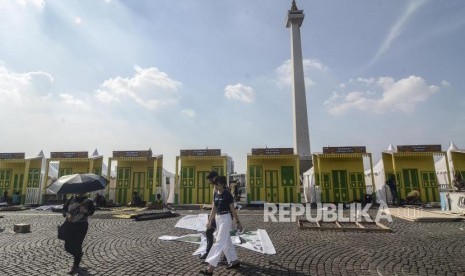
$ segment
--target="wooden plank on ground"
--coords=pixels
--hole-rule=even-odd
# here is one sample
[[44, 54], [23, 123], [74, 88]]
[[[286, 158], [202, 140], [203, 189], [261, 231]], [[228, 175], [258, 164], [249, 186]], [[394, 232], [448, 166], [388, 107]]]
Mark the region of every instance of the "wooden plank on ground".
[[355, 222], [355, 223], [359, 228], [364, 229], [366, 228], [358, 222]]
[[[318, 230], [323, 231], [327, 230], [338, 231], [353, 231], [358, 232], [356, 231], [371, 232], [393, 232], [390, 228], [378, 222], [345, 222], [342, 224], [337, 221], [333, 223], [318, 221], [309, 221], [305, 219], [299, 219], [298, 224], [300, 229]], [[310, 226], [307, 224], [312, 224], [313, 222], [317, 226]]]

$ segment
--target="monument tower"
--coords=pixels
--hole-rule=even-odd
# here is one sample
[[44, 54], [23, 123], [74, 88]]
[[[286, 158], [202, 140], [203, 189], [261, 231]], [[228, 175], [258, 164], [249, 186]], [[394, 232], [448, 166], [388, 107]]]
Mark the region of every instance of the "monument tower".
[[304, 19], [304, 15], [303, 10], [299, 10], [296, 5], [295, 0], [293, 0], [291, 8], [288, 12], [286, 27], [291, 29], [291, 51], [292, 73], [293, 106], [294, 153], [299, 155], [300, 159], [300, 172], [301, 174], [306, 171], [312, 166], [312, 162], [310, 148], [310, 143], [307, 110], [305, 84], [304, 77], [302, 53], [300, 32], [300, 28]]

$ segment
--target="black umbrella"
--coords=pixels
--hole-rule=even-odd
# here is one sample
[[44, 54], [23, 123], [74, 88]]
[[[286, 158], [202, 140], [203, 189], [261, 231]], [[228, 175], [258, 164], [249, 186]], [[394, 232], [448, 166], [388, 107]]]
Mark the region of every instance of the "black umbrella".
[[109, 182], [105, 177], [91, 173], [87, 173], [85, 174], [74, 174], [62, 176], [47, 187], [50, 192], [57, 194], [81, 194], [85, 193], [99, 190], [104, 189]]

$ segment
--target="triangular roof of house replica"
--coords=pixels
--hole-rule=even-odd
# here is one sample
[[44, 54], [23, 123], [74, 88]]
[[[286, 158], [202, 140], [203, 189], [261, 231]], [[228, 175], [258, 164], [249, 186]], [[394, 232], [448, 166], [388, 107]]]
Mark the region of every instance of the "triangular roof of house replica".
[[44, 158], [45, 155], [44, 154], [42, 150], [36, 155], [32, 156], [26, 156], [25, 159], [37, 159]]
[[397, 151], [396, 150], [395, 147], [391, 144], [389, 144], [388, 148], [385, 152], [393, 153]]
[[461, 149], [457, 147], [453, 141], [452, 142], [451, 140], [450, 145], [447, 151], [450, 152], [458, 152], [465, 153], [465, 149]]

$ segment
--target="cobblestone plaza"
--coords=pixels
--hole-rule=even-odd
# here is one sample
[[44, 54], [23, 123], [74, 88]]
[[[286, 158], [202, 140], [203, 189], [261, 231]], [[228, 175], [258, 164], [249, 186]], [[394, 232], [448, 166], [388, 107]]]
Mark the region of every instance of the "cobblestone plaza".
[[[465, 222], [421, 223], [410, 222], [394, 217], [393, 223], [383, 223], [392, 229], [393, 233], [319, 231], [298, 229], [297, 223], [264, 223], [262, 210], [240, 210], [239, 215], [245, 228], [249, 230], [266, 229], [277, 251], [277, 255], [265, 255], [237, 247], [238, 256], [242, 262], [242, 267], [237, 270], [226, 270], [224, 265], [215, 270], [215, 275], [465, 275]], [[179, 218], [142, 221], [113, 218], [114, 211], [97, 211], [90, 221], [89, 231], [84, 243], [84, 255], [79, 275], [198, 275], [198, 271], [207, 267], [192, 253], [197, 249], [198, 245], [181, 242], [159, 240], [158, 237], [164, 235], [184, 235], [194, 231], [173, 228]], [[63, 242], [56, 238], [56, 228], [63, 220], [61, 214], [48, 211], [27, 210], [19, 212], [0, 212], [0, 228], [5, 230], [0, 233], [0, 275], [65, 275], [72, 265], [72, 258], [64, 250]], [[13, 232], [13, 225], [20, 223], [31, 224], [31, 232], [23, 234]], [[199, 210], [179, 210], [180, 215], [201, 213]]]

